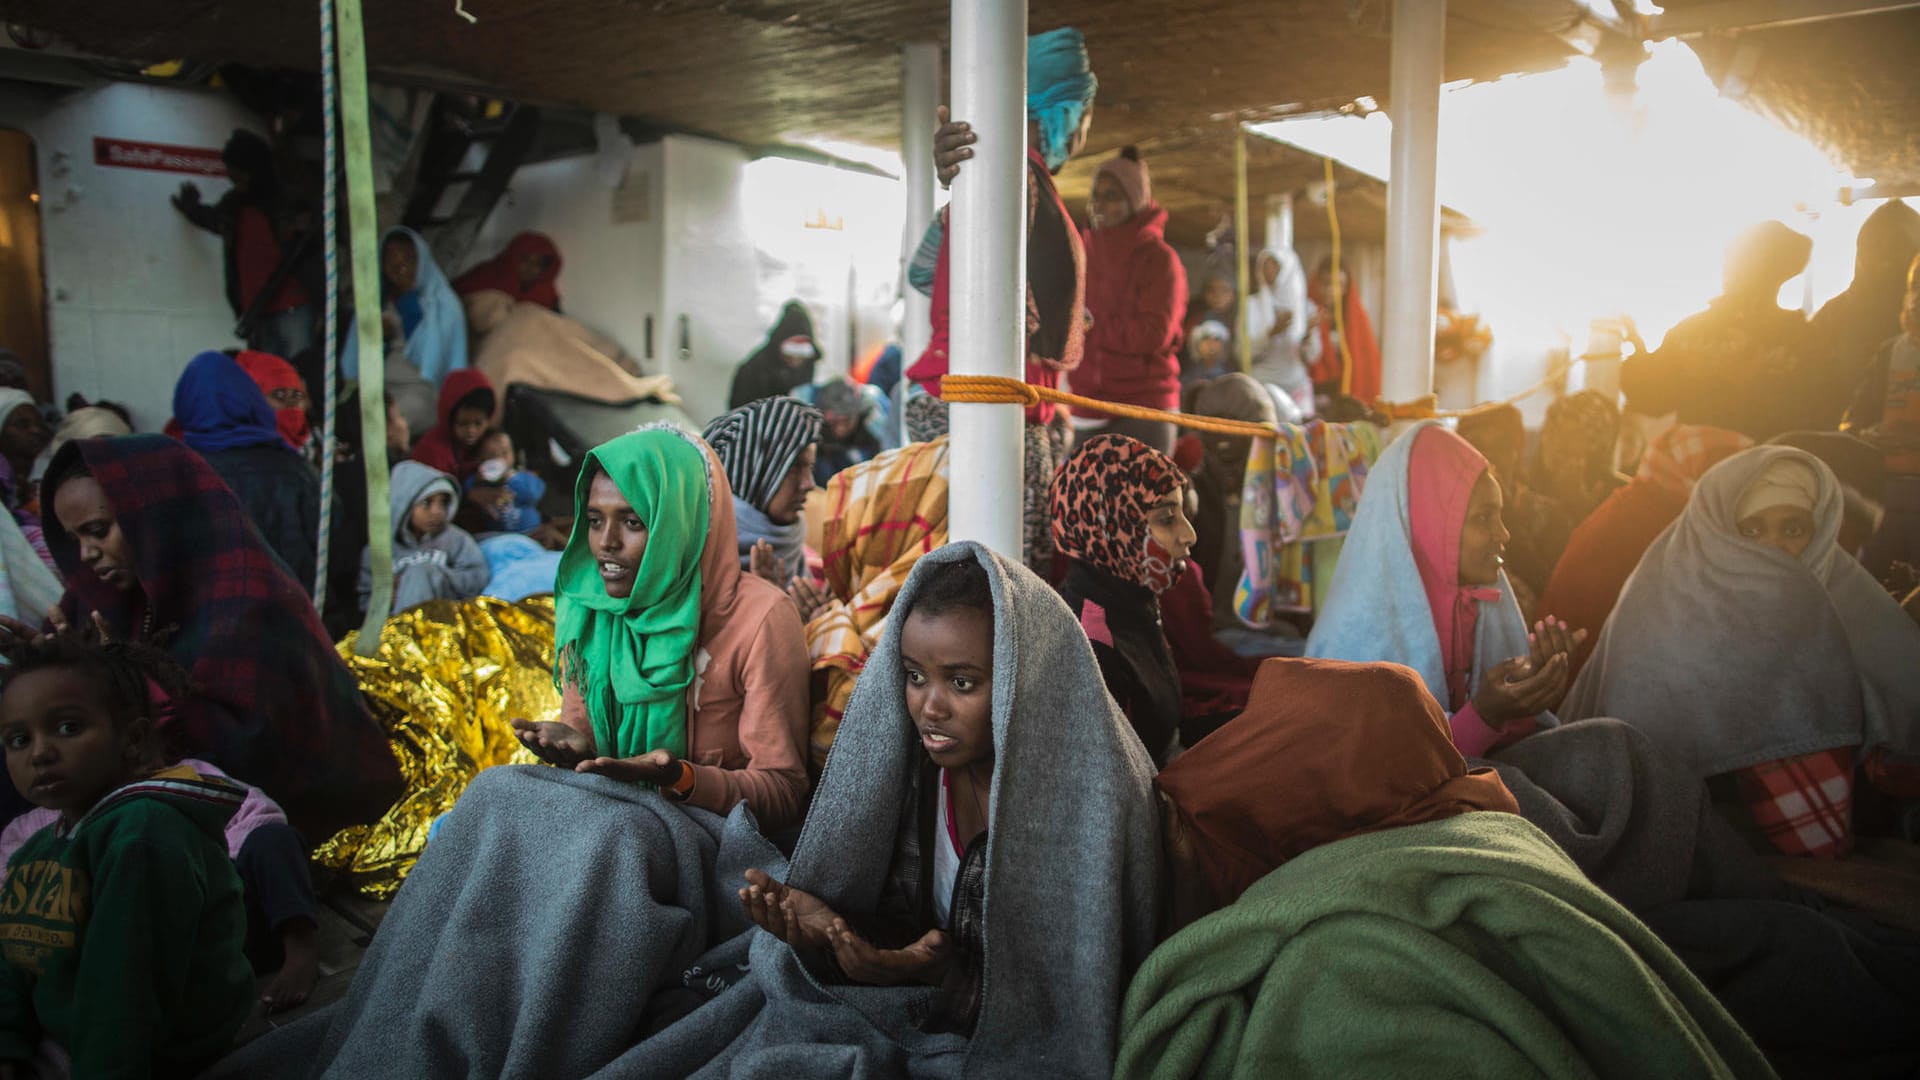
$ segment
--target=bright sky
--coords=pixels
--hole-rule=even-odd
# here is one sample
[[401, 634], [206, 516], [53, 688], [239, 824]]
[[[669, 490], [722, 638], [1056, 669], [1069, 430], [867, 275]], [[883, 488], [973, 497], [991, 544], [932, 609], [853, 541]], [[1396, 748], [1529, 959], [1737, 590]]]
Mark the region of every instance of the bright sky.
[[[1816, 304], [1844, 289], [1851, 278], [1854, 234], [1873, 204], [1840, 207], [1837, 194], [1852, 179], [1810, 143], [1718, 94], [1691, 50], [1676, 40], [1655, 44], [1638, 74], [1632, 111], [1617, 107], [1604, 92], [1599, 64], [1579, 58], [1562, 70], [1453, 89], [1443, 95], [1439, 186], [1442, 201], [1471, 215], [1487, 233], [1453, 248], [1463, 308], [1482, 311], [1498, 334], [1568, 331], [1578, 352], [1590, 318], [1623, 311], [1632, 314], [1651, 345], [1682, 317], [1703, 307], [1719, 291], [1721, 255], [1740, 229], [1764, 219], [1775, 218], [1815, 237], [1816, 247], [1810, 281]], [[1387, 172], [1390, 124], [1384, 113], [1275, 123], [1260, 131], [1383, 178]], [[1798, 278], [1783, 291], [1783, 302], [1799, 306], [1808, 283]]]

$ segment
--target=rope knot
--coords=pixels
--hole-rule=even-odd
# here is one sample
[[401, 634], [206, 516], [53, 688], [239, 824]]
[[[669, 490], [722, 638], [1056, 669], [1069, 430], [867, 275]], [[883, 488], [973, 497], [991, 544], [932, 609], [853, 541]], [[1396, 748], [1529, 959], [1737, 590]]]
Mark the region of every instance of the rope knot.
[[1000, 404], [1017, 404], [1029, 409], [1041, 404], [1042, 396], [1039, 389], [1020, 380], [1001, 376], [947, 374], [940, 379], [939, 397], [949, 402]]

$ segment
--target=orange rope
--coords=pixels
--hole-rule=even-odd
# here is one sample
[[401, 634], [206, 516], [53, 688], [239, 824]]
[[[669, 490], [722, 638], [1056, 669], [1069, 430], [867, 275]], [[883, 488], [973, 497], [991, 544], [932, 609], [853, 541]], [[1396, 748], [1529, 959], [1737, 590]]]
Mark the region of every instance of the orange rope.
[[[1100, 412], [1111, 416], [1170, 423], [1180, 427], [1233, 436], [1278, 438], [1279, 430], [1267, 425], [1103, 401], [1046, 387], [1036, 386], [1009, 377], [948, 374], [941, 379], [938, 397], [950, 403], [1016, 404], [1028, 409], [1045, 402]], [[1376, 402], [1370, 407], [1390, 422], [1469, 417], [1513, 404], [1550, 387], [1567, 373], [1565, 367], [1557, 367], [1536, 384], [1504, 400], [1484, 403], [1463, 410], [1438, 410], [1436, 394], [1427, 394], [1408, 403]]]

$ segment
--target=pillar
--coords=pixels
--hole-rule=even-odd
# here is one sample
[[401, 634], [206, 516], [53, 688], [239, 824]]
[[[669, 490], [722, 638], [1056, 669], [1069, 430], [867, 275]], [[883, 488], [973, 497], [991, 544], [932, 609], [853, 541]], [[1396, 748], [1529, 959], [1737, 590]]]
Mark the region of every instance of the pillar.
[[[953, 183], [949, 262], [950, 369], [953, 373], [1023, 378], [1025, 353], [1026, 177], [1026, 0], [952, 0], [952, 116], [969, 123], [977, 136], [973, 156]], [[1021, 553], [1023, 501], [1023, 409], [1017, 404], [955, 403], [951, 408], [950, 522], [952, 540], [975, 540], [1017, 561]]]
[[1388, 193], [1385, 289], [1382, 338], [1383, 394], [1388, 401], [1409, 401], [1431, 392], [1437, 291], [1439, 214], [1437, 164], [1446, 8], [1444, 0], [1394, 0], [1390, 67], [1391, 167]]

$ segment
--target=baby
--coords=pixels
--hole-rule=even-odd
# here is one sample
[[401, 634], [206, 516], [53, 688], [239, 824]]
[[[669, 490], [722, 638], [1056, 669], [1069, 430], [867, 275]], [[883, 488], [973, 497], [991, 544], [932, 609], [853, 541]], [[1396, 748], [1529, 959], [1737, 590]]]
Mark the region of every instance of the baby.
[[488, 431], [479, 441], [477, 448], [478, 464], [475, 473], [465, 482], [469, 510], [462, 522], [470, 531], [532, 533], [540, 527], [544, 519], [538, 507], [547, 489], [538, 474], [519, 470], [516, 449], [510, 434], [498, 428]]

